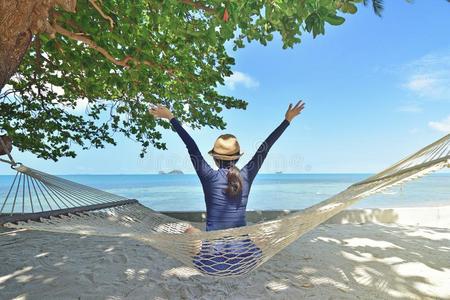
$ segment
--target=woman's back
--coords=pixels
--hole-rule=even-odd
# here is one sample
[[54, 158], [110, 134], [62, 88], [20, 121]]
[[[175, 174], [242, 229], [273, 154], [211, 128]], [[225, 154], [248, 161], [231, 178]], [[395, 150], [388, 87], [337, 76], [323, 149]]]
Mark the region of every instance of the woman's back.
[[230, 197], [225, 191], [228, 185], [228, 179], [227, 177], [228, 169], [223, 168], [219, 168], [209, 180], [202, 182], [205, 199], [207, 216], [206, 225], [206, 231], [224, 229], [245, 226], [246, 224], [246, 210], [248, 197], [250, 190], [250, 185], [248, 182], [248, 177], [243, 169], [241, 172], [242, 183], [242, 191], [240, 197]]

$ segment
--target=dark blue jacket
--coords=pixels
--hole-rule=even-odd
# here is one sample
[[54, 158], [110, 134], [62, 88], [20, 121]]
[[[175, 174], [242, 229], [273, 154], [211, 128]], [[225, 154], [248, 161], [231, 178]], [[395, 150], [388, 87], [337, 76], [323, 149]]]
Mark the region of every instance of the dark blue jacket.
[[246, 208], [251, 186], [253, 181], [264, 161], [270, 149], [275, 142], [282, 134], [289, 124], [287, 120], [283, 121], [269, 136], [261, 145], [253, 157], [240, 171], [243, 183], [242, 194], [240, 198], [235, 199], [228, 197], [225, 191], [228, 184], [227, 174], [228, 172], [229, 162], [222, 161], [218, 170], [213, 170], [203, 157], [195, 142], [182, 126], [177, 119], [171, 118], [170, 122], [187, 147], [192, 162], [197, 174], [200, 179], [204, 191], [207, 214], [206, 231], [246, 226]]

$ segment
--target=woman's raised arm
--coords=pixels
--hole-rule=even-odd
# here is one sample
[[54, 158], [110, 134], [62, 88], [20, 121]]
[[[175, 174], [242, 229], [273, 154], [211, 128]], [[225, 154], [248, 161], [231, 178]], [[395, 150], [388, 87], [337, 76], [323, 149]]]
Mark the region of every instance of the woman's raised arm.
[[198, 176], [202, 179], [207, 177], [213, 173], [213, 169], [209, 165], [204, 159], [196, 143], [188, 133], [182, 126], [179, 121], [175, 118], [171, 111], [167, 107], [160, 105], [149, 109], [149, 113], [155, 117], [169, 120], [171, 124], [178, 134], [186, 146], [190, 155], [191, 160], [194, 167]]
[[252, 181], [257, 174], [263, 163], [270, 149], [296, 116], [298, 116], [305, 107], [304, 101], [300, 101], [294, 106], [290, 104], [286, 113], [283, 121], [268, 137], [260, 146], [252, 158], [247, 164], [244, 168], [246, 168], [248, 172], [249, 178]]

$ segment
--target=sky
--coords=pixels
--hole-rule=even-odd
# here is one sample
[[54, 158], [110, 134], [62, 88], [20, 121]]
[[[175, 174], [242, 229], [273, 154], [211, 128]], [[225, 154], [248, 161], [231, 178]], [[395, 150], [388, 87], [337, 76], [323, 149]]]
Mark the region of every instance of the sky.
[[[280, 40], [276, 38], [267, 47], [254, 42], [236, 52], [229, 51], [236, 60], [233, 74], [219, 90], [223, 93], [247, 100], [249, 104], [247, 110], [229, 110], [222, 114], [228, 125], [225, 131], [211, 129], [189, 130], [208, 162], [213, 163], [207, 153], [219, 134], [232, 133], [236, 135], [245, 154], [237, 166], [243, 166], [251, 157], [259, 145], [282, 120], [289, 103], [302, 99], [306, 102], [306, 109], [288, 128], [271, 150], [261, 171], [265, 173], [280, 171], [287, 173], [372, 173], [383, 169], [450, 132], [450, 4], [443, 0], [417, 0], [412, 4], [399, 0], [386, 1], [382, 19], [377, 17], [370, 8], [361, 7], [357, 15], [346, 15], [346, 22], [340, 26], [326, 26], [326, 35], [315, 38], [305, 34], [300, 44], [291, 49], [283, 50]], [[187, 173], [194, 173], [185, 147], [174, 131], [166, 130], [162, 135], [170, 150], [164, 151], [154, 149], [143, 159], [139, 158], [139, 144], [125, 138], [118, 138], [118, 146], [78, 152], [77, 158], [63, 158], [56, 163], [39, 159], [29, 153], [13, 152], [16, 159], [31, 167], [55, 174], [147, 174], [180, 169]], [[7, 167], [0, 166], [0, 174], [11, 174]]]

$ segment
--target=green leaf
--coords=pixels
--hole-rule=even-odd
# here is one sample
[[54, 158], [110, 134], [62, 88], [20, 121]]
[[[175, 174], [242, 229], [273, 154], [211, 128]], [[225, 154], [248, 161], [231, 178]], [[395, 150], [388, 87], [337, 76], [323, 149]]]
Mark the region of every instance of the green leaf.
[[336, 26], [341, 25], [345, 22], [345, 18], [335, 15], [329, 15], [324, 18], [326, 22], [332, 25]]

